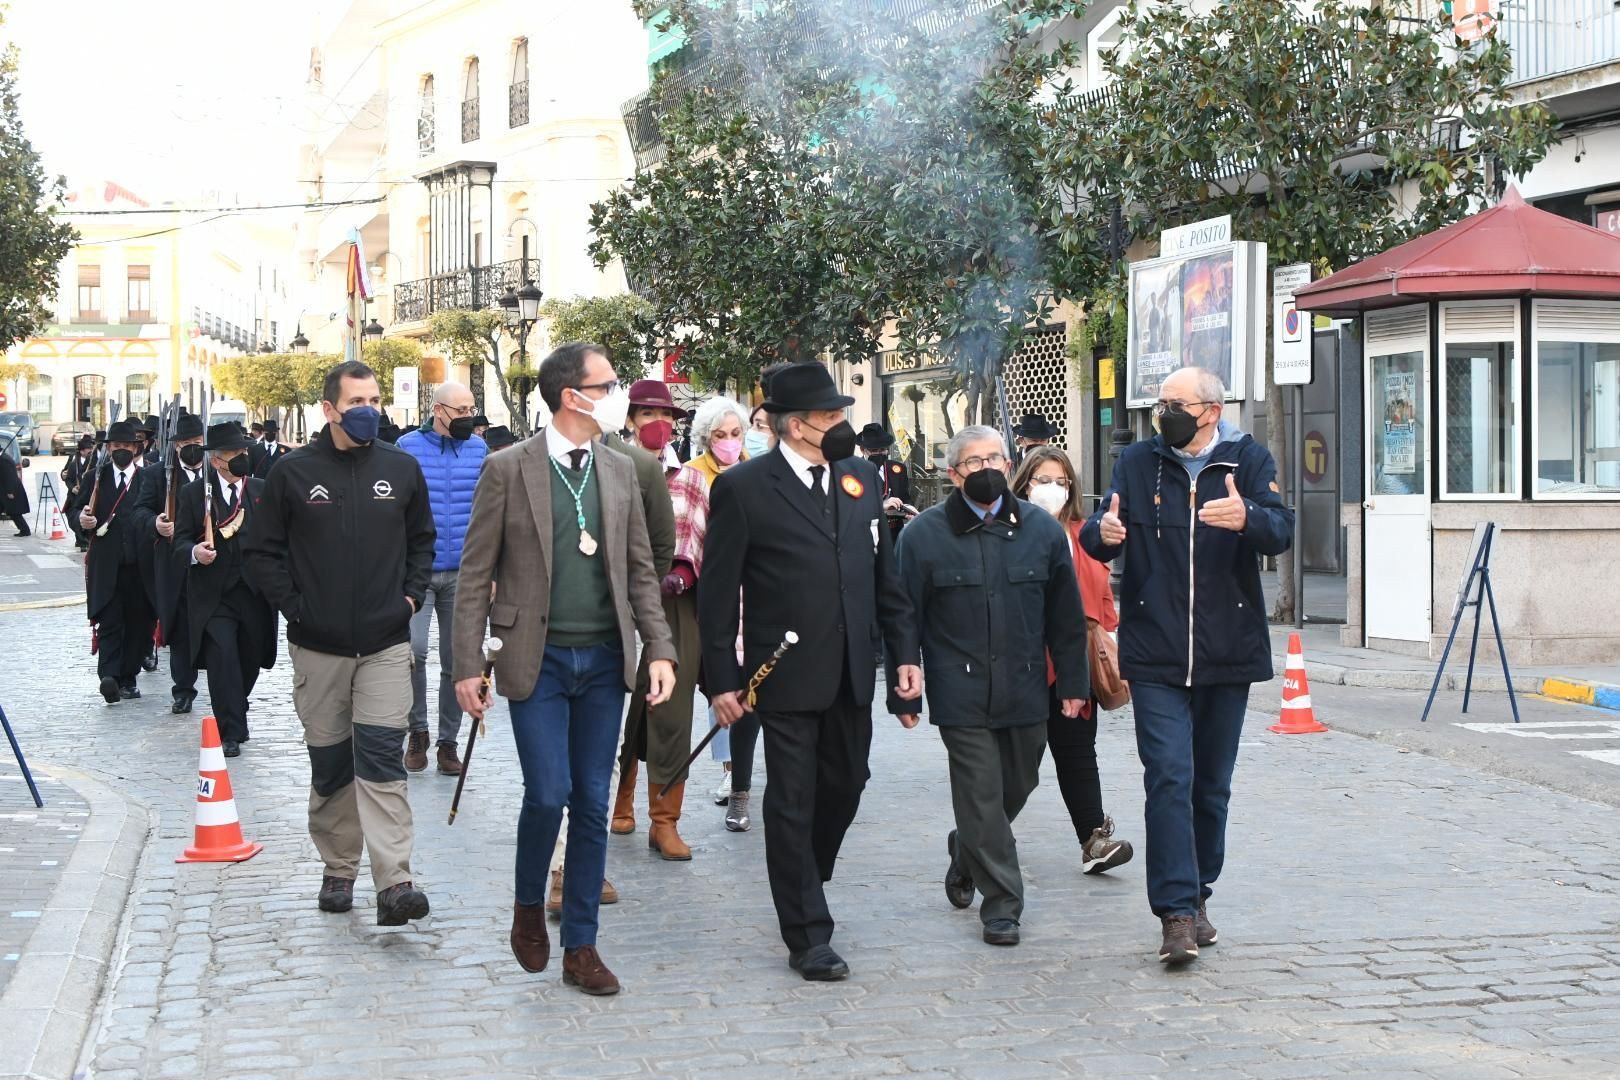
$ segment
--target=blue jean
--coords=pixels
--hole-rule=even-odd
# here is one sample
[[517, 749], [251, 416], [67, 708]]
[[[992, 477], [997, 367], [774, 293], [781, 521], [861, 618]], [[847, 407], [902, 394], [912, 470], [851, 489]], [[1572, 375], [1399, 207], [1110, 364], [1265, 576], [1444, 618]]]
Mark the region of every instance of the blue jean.
[[1225, 684], [1190, 688], [1131, 681], [1138, 752], [1144, 768], [1147, 882], [1149, 902], [1155, 916], [1195, 915], [1200, 901], [1209, 897], [1223, 866], [1231, 783], [1250, 688], [1248, 684]]
[[539, 679], [530, 698], [508, 702], [525, 786], [516, 844], [516, 900], [531, 906], [546, 901], [549, 866], [565, 806], [570, 812], [560, 936], [564, 949], [596, 944], [601, 886], [605, 872], [609, 786], [620, 735], [620, 721], [625, 695], [622, 649], [613, 644], [579, 648], [546, 645]]

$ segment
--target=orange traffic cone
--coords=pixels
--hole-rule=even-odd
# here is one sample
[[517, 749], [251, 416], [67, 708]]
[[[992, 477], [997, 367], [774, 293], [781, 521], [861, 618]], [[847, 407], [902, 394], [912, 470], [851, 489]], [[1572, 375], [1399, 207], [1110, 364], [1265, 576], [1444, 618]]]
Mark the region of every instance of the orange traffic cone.
[[175, 862], [241, 862], [262, 851], [262, 844], [245, 842], [241, 829], [215, 718], [211, 715], [204, 718], [202, 728], [194, 843]]
[[1299, 734], [1324, 732], [1330, 730], [1315, 720], [1311, 702], [1300, 637], [1296, 632], [1290, 635], [1285, 668], [1280, 721], [1268, 729], [1273, 732], [1283, 734]]
[[51, 506], [49, 517], [49, 540], [64, 540], [67, 536], [64, 522], [60, 507], [53, 502]]

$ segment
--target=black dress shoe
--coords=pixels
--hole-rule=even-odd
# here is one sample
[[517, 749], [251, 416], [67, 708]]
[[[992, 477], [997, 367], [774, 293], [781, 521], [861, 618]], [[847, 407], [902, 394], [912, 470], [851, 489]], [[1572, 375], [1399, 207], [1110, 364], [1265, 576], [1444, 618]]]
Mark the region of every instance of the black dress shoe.
[[950, 861], [944, 880], [945, 889], [948, 900], [955, 908], [964, 909], [972, 905], [975, 893], [975, 887], [971, 877], [959, 859], [957, 852], [958, 835], [956, 830], [952, 830], [949, 835], [947, 844]]
[[137, 686], [132, 686], [121, 687], [119, 692], [122, 699], [127, 700], [139, 699], [142, 695]]
[[159, 659], [155, 651], [144, 656], [141, 667], [147, 673], [155, 672], [159, 665]]
[[240, 746], [238, 742], [231, 740], [222, 740], [222, 752], [224, 757], [231, 758], [240, 756]]
[[991, 919], [983, 928], [983, 940], [988, 944], [1004, 946], [1018, 945], [1020, 939], [1020, 932], [1019, 925], [1015, 920], [1008, 918]]
[[121, 699], [121, 689], [116, 678], [109, 676], [101, 678], [99, 685], [99, 691], [108, 704], [118, 703]]
[[189, 713], [198, 693], [193, 689], [184, 689], [174, 692], [171, 711], [175, 714]]
[[820, 943], [805, 950], [791, 953], [789, 961], [791, 967], [807, 981], [836, 981], [849, 977], [849, 967], [830, 945]]

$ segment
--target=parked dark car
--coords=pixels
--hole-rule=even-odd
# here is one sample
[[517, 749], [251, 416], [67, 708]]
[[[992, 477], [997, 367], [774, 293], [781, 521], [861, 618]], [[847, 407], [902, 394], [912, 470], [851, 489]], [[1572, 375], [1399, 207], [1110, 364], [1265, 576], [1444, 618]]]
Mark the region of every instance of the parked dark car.
[[0, 431], [15, 436], [21, 453], [31, 455], [39, 453], [38, 440], [38, 429], [32, 414], [25, 412], [0, 412]]
[[82, 435], [94, 435], [95, 430], [93, 425], [87, 422], [69, 422], [58, 425], [50, 441], [52, 455], [67, 456], [75, 452]]

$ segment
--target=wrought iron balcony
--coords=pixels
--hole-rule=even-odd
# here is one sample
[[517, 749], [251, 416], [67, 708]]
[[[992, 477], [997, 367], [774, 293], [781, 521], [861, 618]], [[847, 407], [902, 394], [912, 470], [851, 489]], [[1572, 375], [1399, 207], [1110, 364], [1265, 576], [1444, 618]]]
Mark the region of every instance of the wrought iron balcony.
[[509, 89], [509, 128], [517, 128], [529, 123], [529, 84], [527, 80], [511, 83]]
[[1513, 70], [1508, 83], [1522, 84], [1620, 61], [1620, 9], [1610, 0], [1535, 0], [1500, 5], [1497, 36], [1511, 48]]
[[449, 310], [478, 310], [495, 307], [503, 294], [523, 285], [525, 269], [530, 280], [539, 274], [539, 261], [532, 258], [528, 260], [515, 260], [439, 274], [427, 278], [398, 283], [393, 290], [393, 321], [399, 323], [424, 321], [435, 312]]
[[475, 98], [461, 101], [461, 141], [465, 143], [476, 142], [480, 136], [480, 118], [479, 99]]

